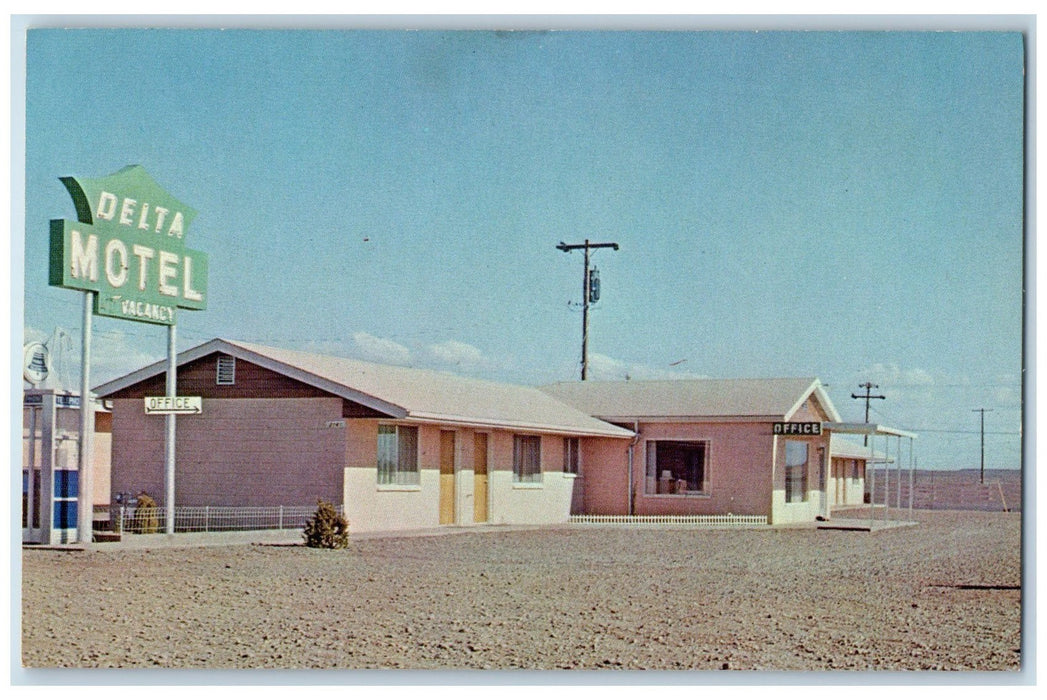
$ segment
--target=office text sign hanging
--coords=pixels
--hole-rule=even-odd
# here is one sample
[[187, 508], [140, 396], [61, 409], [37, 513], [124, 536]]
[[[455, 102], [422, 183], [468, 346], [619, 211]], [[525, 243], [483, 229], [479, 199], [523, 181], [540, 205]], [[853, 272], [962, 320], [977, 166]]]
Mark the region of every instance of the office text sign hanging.
[[773, 435], [799, 435], [814, 436], [822, 434], [822, 424], [819, 422], [773, 422]]
[[52, 286], [95, 292], [95, 314], [165, 325], [175, 325], [176, 308], [206, 309], [208, 261], [206, 254], [185, 247], [186, 231], [196, 212], [164, 191], [141, 166], [129, 166], [107, 177], [95, 179], [65, 177], [60, 179], [70, 193], [77, 211], [77, 221], [52, 220], [50, 226], [50, 256], [49, 281]]

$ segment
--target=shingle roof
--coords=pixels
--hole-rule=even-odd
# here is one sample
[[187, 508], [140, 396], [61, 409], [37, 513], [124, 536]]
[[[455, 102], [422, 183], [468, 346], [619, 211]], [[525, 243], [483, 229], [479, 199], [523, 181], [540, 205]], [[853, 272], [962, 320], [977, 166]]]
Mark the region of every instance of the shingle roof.
[[[632, 432], [601, 421], [537, 389], [470, 378], [435, 371], [379, 364], [223, 339], [216, 339], [179, 354], [178, 363], [183, 364], [216, 352], [222, 352], [259, 365], [398, 418], [577, 435], [632, 437]], [[104, 396], [163, 372], [167, 363], [160, 362], [98, 387], [98, 393]]]
[[594, 381], [558, 383], [542, 387], [543, 391], [589, 414], [608, 420], [632, 418], [675, 418], [772, 417], [779, 420], [787, 420], [813, 391], [825, 410], [834, 421], [837, 413], [816, 378], [780, 378], [776, 379], [689, 379], [646, 381]]

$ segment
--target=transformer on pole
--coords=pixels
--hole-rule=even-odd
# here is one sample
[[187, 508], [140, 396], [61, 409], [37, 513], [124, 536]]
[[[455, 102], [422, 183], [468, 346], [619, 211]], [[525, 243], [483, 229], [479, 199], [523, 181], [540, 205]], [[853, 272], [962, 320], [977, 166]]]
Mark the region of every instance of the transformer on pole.
[[590, 269], [590, 250], [601, 248], [611, 248], [617, 251], [620, 246], [616, 243], [591, 243], [587, 238], [583, 244], [566, 244], [561, 241], [555, 248], [564, 252], [569, 252], [576, 249], [584, 249], [584, 268], [582, 297], [583, 323], [581, 371], [581, 380], [587, 380], [588, 350], [588, 314], [589, 306], [597, 301], [600, 295], [599, 284], [599, 274], [596, 268]]

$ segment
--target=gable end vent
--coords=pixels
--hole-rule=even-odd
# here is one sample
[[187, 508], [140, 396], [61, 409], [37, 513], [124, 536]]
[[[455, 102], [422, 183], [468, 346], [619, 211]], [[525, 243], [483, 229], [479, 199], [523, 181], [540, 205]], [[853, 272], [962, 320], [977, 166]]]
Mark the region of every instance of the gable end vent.
[[235, 385], [236, 357], [225, 355], [220, 355], [217, 359], [217, 370], [216, 381], [217, 385]]

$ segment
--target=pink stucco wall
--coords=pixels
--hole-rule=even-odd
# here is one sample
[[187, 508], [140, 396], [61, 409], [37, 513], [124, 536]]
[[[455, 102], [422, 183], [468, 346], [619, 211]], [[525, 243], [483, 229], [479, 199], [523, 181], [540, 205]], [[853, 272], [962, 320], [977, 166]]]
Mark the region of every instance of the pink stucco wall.
[[[641, 425], [641, 438], [634, 452], [634, 474], [638, 475], [636, 482], [636, 513], [642, 515], [681, 514], [720, 514], [763, 515], [769, 512], [772, 441], [770, 426], [765, 423], [656, 423]], [[648, 440], [690, 440], [707, 442], [708, 493], [699, 495], [662, 495], [646, 493], [646, 454]]]
[[[603, 515], [623, 514], [628, 512], [628, 451], [629, 440], [589, 438], [580, 441], [581, 473], [575, 488], [582, 491], [582, 505], [580, 514]], [[634, 474], [641, 474], [634, 463]]]
[[[334, 398], [264, 399], [203, 399], [203, 415], [178, 417], [175, 490], [176, 505], [311, 506], [319, 498], [340, 504], [346, 449], [346, 429], [327, 425], [342, 418], [342, 400]], [[111, 492], [145, 492], [162, 501], [164, 491], [164, 418], [145, 415], [141, 399], [118, 399], [113, 401], [113, 434]]]
[[[641, 423], [639, 436], [633, 452], [634, 515], [693, 514], [720, 514], [725, 513], [766, 515], [770, 512], [773, 440], [769, 423]], [[646, 494], [646, 463], [647, 442], [658, 440], [708, 441], [708, 494]], [[628, 441], [589, 439], [583, 443], [584, 512], [588, 514], [622, 514], [628, 512]]]

